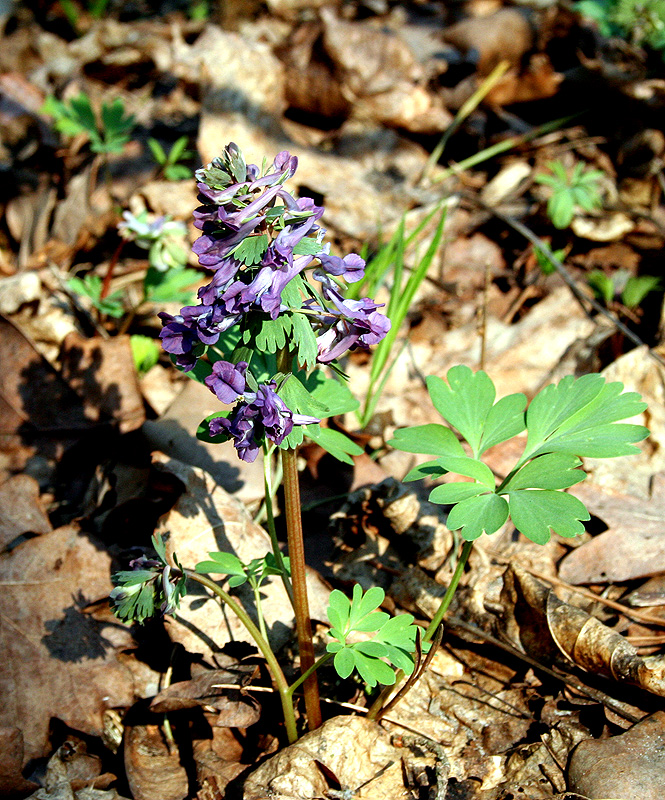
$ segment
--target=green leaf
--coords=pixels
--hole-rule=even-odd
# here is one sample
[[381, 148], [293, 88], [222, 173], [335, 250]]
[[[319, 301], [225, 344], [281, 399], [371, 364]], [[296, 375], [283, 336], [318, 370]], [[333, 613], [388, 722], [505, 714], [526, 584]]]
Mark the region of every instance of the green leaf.
[[157, 364], [161, 352], [161, 348], [157, 341], [151, 337], [140, 335], [130, 335], [130, 343], [134, 364], [137, 371], [140, 375], [146, 374], [151, 368]]
[[280, 388], [278, 393], [291, 411], [298, 413], [316, 417], [320, 419], [328, 416], [328, 408], [309, 392], [301, 382], [295, 375], [289, 375]]
[[378, 608], [385, 598], [385, 593], [383, 589], [379, 587], [372, 587], [363, 595], [361, 586], [356, 583], [353, 590], [353, 598], [351, 606], [350, 623], [351, 629], [354, 629], [358, 621]]
[[483, 533], [492, 534], [501, 528], [508, 518], [509, 507], [507, 502], [501, 497], [493, 493], [489, 493], [468, 498], [455, 505], [448, 516], [447, 525], [452, 530], [460, 529], [464, 540], [473, 541]]
[[433, 489], [429, 496], [429, 501], [443, 505], [451, 505], [487, 492], [487, 486], [474, 482], [450, 482], [438, 486]]
[[402, 429], [397, 429], [393, 437], [388, 443], [395, 449], [411, 453], [441, 455], [448, 453], [452, 455], [461, 456], [465, 455], [464, 449], [453, 432], [445, 426], [435, 423]]
[[[296, 310], [301, 308], [302, 304], [302, 289], [303, 291], [302, 279], [300, 275], [296, 275], [284, 288], [282, 291], [282, 302], [290, 308]], [[300, 315], [294, 315], [294, 317], [304, 317], [301, 313]], [[311, 328], [308, 321], [308, 326]]]
[[307, 435], [335, 458], [345, 463], [352, 465], [355, 463], [351, 457], [360, 455], [364, 452], [361, 447], [339, 431], [334, 430], [313, 425], [308, 425], [305, 430]]
[[185, 290], [199, 282], [201, 278], [201, 273], [193, 269], [173, 267], [165, 272], [161, 272], [151, 267], [147, 272], [144, 281], [145, 300], [155, 303], [166, 303], [170, 302], [187, 303], [193, 301], [193, 293]]
[[435, 460], [426, 462], [415, 467], [406, 474], [402, 480], [405, 482], [413, 481], [428, 478], [435, 479], [441, 477], [446, 474], [446, 470], [441, 467], [438, 463], [438, 460]]
[[527, 397], [521, 393], [516, 393], [502, 398], [493, 405], [486, 418], [479, 448], [479, 455], [488, 449], [513, 437], [525, 430], [526, 424], [524, 412], [527, 404]]
[[388, 652], [387, 647], [383, 644], [374, 640], [365, 641], [354, 644], [353, 648], [356, 652], [360, 652], [364, 655], [375, 658], [381, 658], [387, 656]]
[[253, 266], [259, 264], [268, 248], [269, 243], [267, 234], [248, 235], [232, 252], [234, 257], [239, 261], [247, 266]]
[[293, 255], [316, 255], [322, 252], [323, 248], [321, 242], [313, 238], [304, 238], [293, 247]]
[[335, 589], [331, 593], [329, 597], [329, 605], [327, 611], [328, 618], [331, 622], [332, 626], [341, 630], [345, 629], [348, 623], [351, 608], [351, 604], [347, 596], [339, 590]]
[[438, 458], [438, 464], [444, 469], [453, 473], [473, 478], [483, 484], [488, 488], [494, 490], [496, 486], [496, 482], [492, 472], [483, 462], [464, 456], [454, 456], [446, 455]]
[[[91, 105], [90, 99], [84, 92], [75, 97], [70, 100], [70, 107], [73, 112], [73, 118], [83, 126], [88, 133], [97, 133], [97, 126], [95, 114]], [[64, 103], [62, 107], [66, 109]]]
[[516, 528], [528, 538], [539, 544], [548, 543], [550, 536], [550, 528], [563, 537], [572, 537], [584, 532], [584, 526], [580, 520], [588, 520], [590, 516], [583, 503], [574, 496], [558, 491], [529, 489], [509, 492], [509, 506], [511, 519]]
[[558, 452], [585, 457], [602, 458], [633, 454], [640, 451], [631, 444], [640, 441], [648, 436], [648, 430], [641, 426], [615, 423], [619, 420], [636, 416], [646, 409], [646, 405], [637, 393], [629, 392], [622, 393], [624, 385], [618, 382], [606, 383], [602, 375], [592, 374], [576, 378], [568, 375], [556, 385], [549, 385], [536, 395], [527, 411], [527, 425], [528, 437], [525, 451], [519, 463], [546, 452]]
[[161, 561], [165, 564], [167, 563], [166, 559], [166, 555], [165, 544], [163, 539], [158, 533], [154, 533], [151, 539], [154, 548], [157, 554]]
[[260, 351], [265, 351], [269, 353], [274, 353], [284, 348], [292, 326], [290, 314], [282, 314], [274, 320], [268, 317], [260, 322], [258, 329], [255, 334], [255, 347]]
[[302, 314], [295, 313], [292, 317], [292, 329], [293, 343], [296, 348], [296, 353], [297, 363], [301, 366], [307, 369], [313, 369], [316, 365], [316, 361], [318, 352], [316, 336], [307, 317]]
[[168, 160], [171, 165], [173, 165], [184, 156], [188, 141], [188, 137], [184, 135], [177, 139], [171, 148], [168, 155]]
[[326, 378], [319, 370], [313, 374], [314, 381], [308, 381], [308, 386], [313, 397], [328, 408], [327, 416], [335, 416], [354, 411], [358, 408], [359, 402], [353, 395], [345, 382], [336, 378]]
[[[210, 552], [208, 554], [211, 560], [197, 564], [196, 569], [197, 572], [211, 572], [219, 574], [245, 575], [245, 568], [241, 560], [234, 554], [226, 552]], [[203, 569], [201, 565], [213, 565], [213, 568]]]
[[483, 370], [474, 374], [469, 367], [461, 365], [450, 369], [447, 374], [448, 384], [436, 376], [429, 376], [426, 382], [434, 406], [444, 419], [457, 429], [471, 446], [475, 457], [477, 456], [485, 422], [495, 399], [495, 388], [490, 378]]
[[164, 167], [164, 175], [167, 180], [172, 181], [180, 181], [192, 178], [193, 174], [191, 169], [182, 164], [169, 164]]
[[615, 291], [615, 287], [614, 283], [610, 277], [600, 270], [592, 270], [587, 277], [587, 283], [593, 290], [596, 297], [607, 305], [611, 303], [614, 298]]
[[371, 688], [375, 687], [379, 683], [386, 685], [394, 685], [396, 677], [393, 669], [384, 662], [379, 659], [368, 657], [354, 648], [354, 656], [356, 668], [367, 685]]
[[653, 275], [629, 276], [621, 296], [622, 303], [628, 308], [633, 309], [638, 307], [646, 297], [650, 293], [661, 289], [661, 279], [657, 276]]
[[581, 460], [575, 456], [564, 453], [551, 453], [537, 457], [523, 466], [504, 487], [502, 491], [509, 492], [522, 489], [539, 489], [554, 490], [568, 488], [584, 480], [587, 475], [581, 470], [577, 468], [581, 466]]
[[353, 650], [349, 648], [343, 648], [336, 653], [334, 659], [334, 666], [337, 673], [341, 678], [346, 679], [351, 675], [356, 664], [356, 661]]
[[165, 164], [167, 160], [166, 154], [162, 146], [159, 141], [151, 137], [146, 140], [148, 145], [156, 162], [161, 165]]

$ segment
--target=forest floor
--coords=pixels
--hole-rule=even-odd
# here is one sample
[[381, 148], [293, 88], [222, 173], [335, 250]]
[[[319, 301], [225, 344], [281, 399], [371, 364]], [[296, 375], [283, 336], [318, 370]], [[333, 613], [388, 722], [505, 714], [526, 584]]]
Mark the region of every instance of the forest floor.
[[[665, 505], [665, 385], [663, 327], [665, 212], [665, 52], [635, 37], [607, 36], [607, 28], [556, 2], [509, 6], [497, 0], [438, 2], [248, 0], [223, 3], [63, 2], [43, 2], [4, 10], [0, 71], [0, 365], [0, 686], [0, 794], [44, 800], [331, 798], [481, 800], [614, 798], [647, 800], [665, 797]], [[286, 149], [300, 159], [291, 188], [325, 206], [323, 222], [335, 252], [376, 256], [404, 223], [406, 276], [433, 247], [433, 257], [393, 347], [394, 365], [370, 417], [359, 424], [370, 386], [371, 353], [356, 350], [343, 363], [360, 410], [331, 421], [364, 449], [350, 467], [306, 441], [298, 455], [316, 645], [324, 648], [330, 589], [381, 586], [387, 611], [408, 611], [427, 623], [451, 578], [460, 537], [446, 526], [447, 508], [428, 502], [430, 485], [401, 481], [423, 458], [388, 446], [395, 429], [440, 421], [424, 382], [460, 363], [489, 373], [500, 396], [521, 391], [529, 397], [565, 376], [598, 372], [641, 394], [649, 409], [637, 421], [651, 429], [639, 455], [605, 461], [585, 459], [588, 481], [572, 490], [592, 513], [584, 535], [535, 544], [508, 526], [477, 541], [429, 671], [376, 728], [362, 716], [372, 700], [362, 683], [321, 670], [325, 728], [293, 751], [287, 745], [268, 673], [236, 625], [202, 595], [188, 596], [178, 614], [133, 627], [119, 623], [108, 605], [112, 574], [150, 547], [158, 531], [187, 566], [226, 546], [244, 560], [264, 556], [268, 540], [260, 523], [265, 480], [260, 462], [239, 462], [231, 445], [206, 444], [195, 437], [198, 423], [218, 408], [214, 395], [176, 370], [159, 346], [160, 310], [175, 314], [207, 279], [191, 249], [197, 194], [193, 171], [233, 141], [257, 164]], [[118, 226], [126, 212], [176, 220], [171, 246], [187, 255], [169, 280], [154, 280], [155, 251], [122, 236]], [[289, 662], [294, 648], [293, 613], [280, 583], [267, 584], [264, 610], [274, 643]], [[523, 438], [493, 447], [486, 461], [497, 476], [506, 477]], [[390, 268], [377, 286], [378, 302], [388, 302], [395, 275]], [[279, 494], [275, 499], [278, 530], [283, 526]], [[435, 228], [445, 209], [443, 237]]]

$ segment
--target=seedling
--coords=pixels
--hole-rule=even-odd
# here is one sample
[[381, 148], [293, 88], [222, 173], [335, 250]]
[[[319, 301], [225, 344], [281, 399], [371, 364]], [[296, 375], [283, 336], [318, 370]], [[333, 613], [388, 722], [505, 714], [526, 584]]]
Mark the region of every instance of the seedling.
[[593, 19], [598, 25], [601, 33], [605, 36], [618, 36], [628, 39], [636, 46], [647, 45], [665, 55], [665, 8], [661, 0], [581, 0], [575, 4], [576, 10], [584, 16]]
[[619, 270], [611, 276], [600, 270], [594, 270], [588, 274], [587, 280], [597, 298], [608, 307], [619, 300], [623, 307], [632, 310], [637, 309], [645, 299], [648, 294], [661, 288], [661, 280], [656, 276], [651, 275], [633, 276], [625, 270]]
[[553, 174], [539, 174], [535, 176], [535, 181], [551, 187], [552, 193], [547, 204], [547, 211], [551, 221], [556, 228], [562, 229], [566, 228], [571, 224], [576, 209], [581, 208], [586, 211], [591, 211], [603, 205], [600, 193], [599, 182], [603, 175], [602, 171], [586, 169], [582, 163], [576, 163], [570, 177], [561, 161], [553, 161], [546, 164]]
[[173, 145], [167, 154], [160, 142], [153, 138], [147, 140], [148, 145], [156, 162], [160, 165], [161, 171], [166, 179], [172, 181], [186, 180], [192, 177], [192, 171], [179, 161], [191, 158], [193, 154], [186, 150], [188, 140], [187, 136], [181, 136]]
[[41, 112], [54, 117], [54, 128], [65, 136], [72, 137], [83, 133], [88, 136], [91, 152], [105, 154], [120, 153], [130, 139], [135, 123], [134, 115], [126, 115], [123, 101], [118, 97], [110, 103], [103, 102], [99, 120], [95, 113], [88, 95], [82, 93], [77, 97], [71, 99], [67, 104], [52, 96], [48, 97], [42, 107]]
[[74, 293], [88, 298], [92, 305], [100, 314], [115, 318], [119, 318], [123, 316], [125, 312], [121, 292], [114, 292], [112, 295], [102, 296], [103, 288], [102, 280], [98, 275], [92, 274], [88, 274], [81, 278], [75, 276], [68, 279], [67, 284], [68, 289]]

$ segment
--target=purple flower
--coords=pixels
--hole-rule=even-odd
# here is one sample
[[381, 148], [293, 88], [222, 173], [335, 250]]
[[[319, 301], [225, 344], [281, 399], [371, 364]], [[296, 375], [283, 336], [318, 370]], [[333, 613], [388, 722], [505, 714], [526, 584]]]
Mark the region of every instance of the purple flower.
[[330, 328], [317, 338], [318, 355], [317, 360], [322, 363], [328, 363], [339, 357], [348, 350], [353, 350], [359, 347], [367, 349], [385, 337], [391, 326], [390, 320], [377, 310], [384, 304], [378, 304], [368, 298], [357, 300], [344, 300], [337, 291], [323, 285], [323, 295], [337, 306], [338, 312], [322, 319], [323, 324], [330, 324]]
[[230, 362], [221, 360], [215, 362], [212, 367], [212, 374], [205, 378], [205, 383], [221, 402], [229, 404], [234, 402], [244, 393], [246, 385], [245, 376], [248, 364], [242, 360], [235, 365]]
[[342, 258], [325, 254], [319, 254], [317, 257], [325, 271], [331, 275], [340, 276], [348, 283], [353, 283], [363, 279], [365, 267], [365, 262], [358, 254], [352, 253]]
[[163, 311], [159, 315], [163, 323], [163, 328], [159, 335], [165, 351], [176, 356], [176, 364], [187, 372], [195, 366], [197, 358], [194, 351], [195, 347], [200, 341], [195, 330], [186, 323], [182, 316], [175, 317]]
[[240, 459], [252, 463], [256, 458], [260, 449], [260, 445], [256, 435], [256, 424], [258, 420], [259, 410], [243, 402], [236, 407], [229, 418], [221, 417], [210, 420], [209, 425], [209, 430], [211, 437], [224, 433], [232, 438]]
[[275, 391], [275, 382], [259, 385], [257, 392], [244, 392], [245, 402], [238, 403], [229, 418], [221, 417], [209, 421], [209, 431], [212, 436], [224, 433], [233, 439], [240, 458], [249, 462], [254, 461], [264, 436], [277, 445], [281, 444], [293, 429], [294, 425], [306, 425], [319, 422], [319, 418], [293, 413]]

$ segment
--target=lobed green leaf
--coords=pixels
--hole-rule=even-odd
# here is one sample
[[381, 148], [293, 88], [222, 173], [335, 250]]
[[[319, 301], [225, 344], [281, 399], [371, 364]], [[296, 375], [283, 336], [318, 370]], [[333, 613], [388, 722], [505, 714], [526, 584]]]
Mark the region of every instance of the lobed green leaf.
[[548, 543], [550, 536], [550, 529], [565, 537], [573, 537], [585, 531], [581, 520], [590, 520], [590, 515], [583, 503], [575, 497], [562, 491], [556, 491], [532, 489], [524, 489], [510, 492], [508, 496], [511, 519], [516, 528], [528, 538], [539, 544]]
[[451, 530], [461, 529], [461, 533], [464, 539], [472, 542], [484, 533], [491, 534], [499, 530], [508, 518], [509, 507], [505, 499], [494, 493], [487, 493], [468, 498], [460, 502], [452, 508], [448, 517], [447, 524]]

